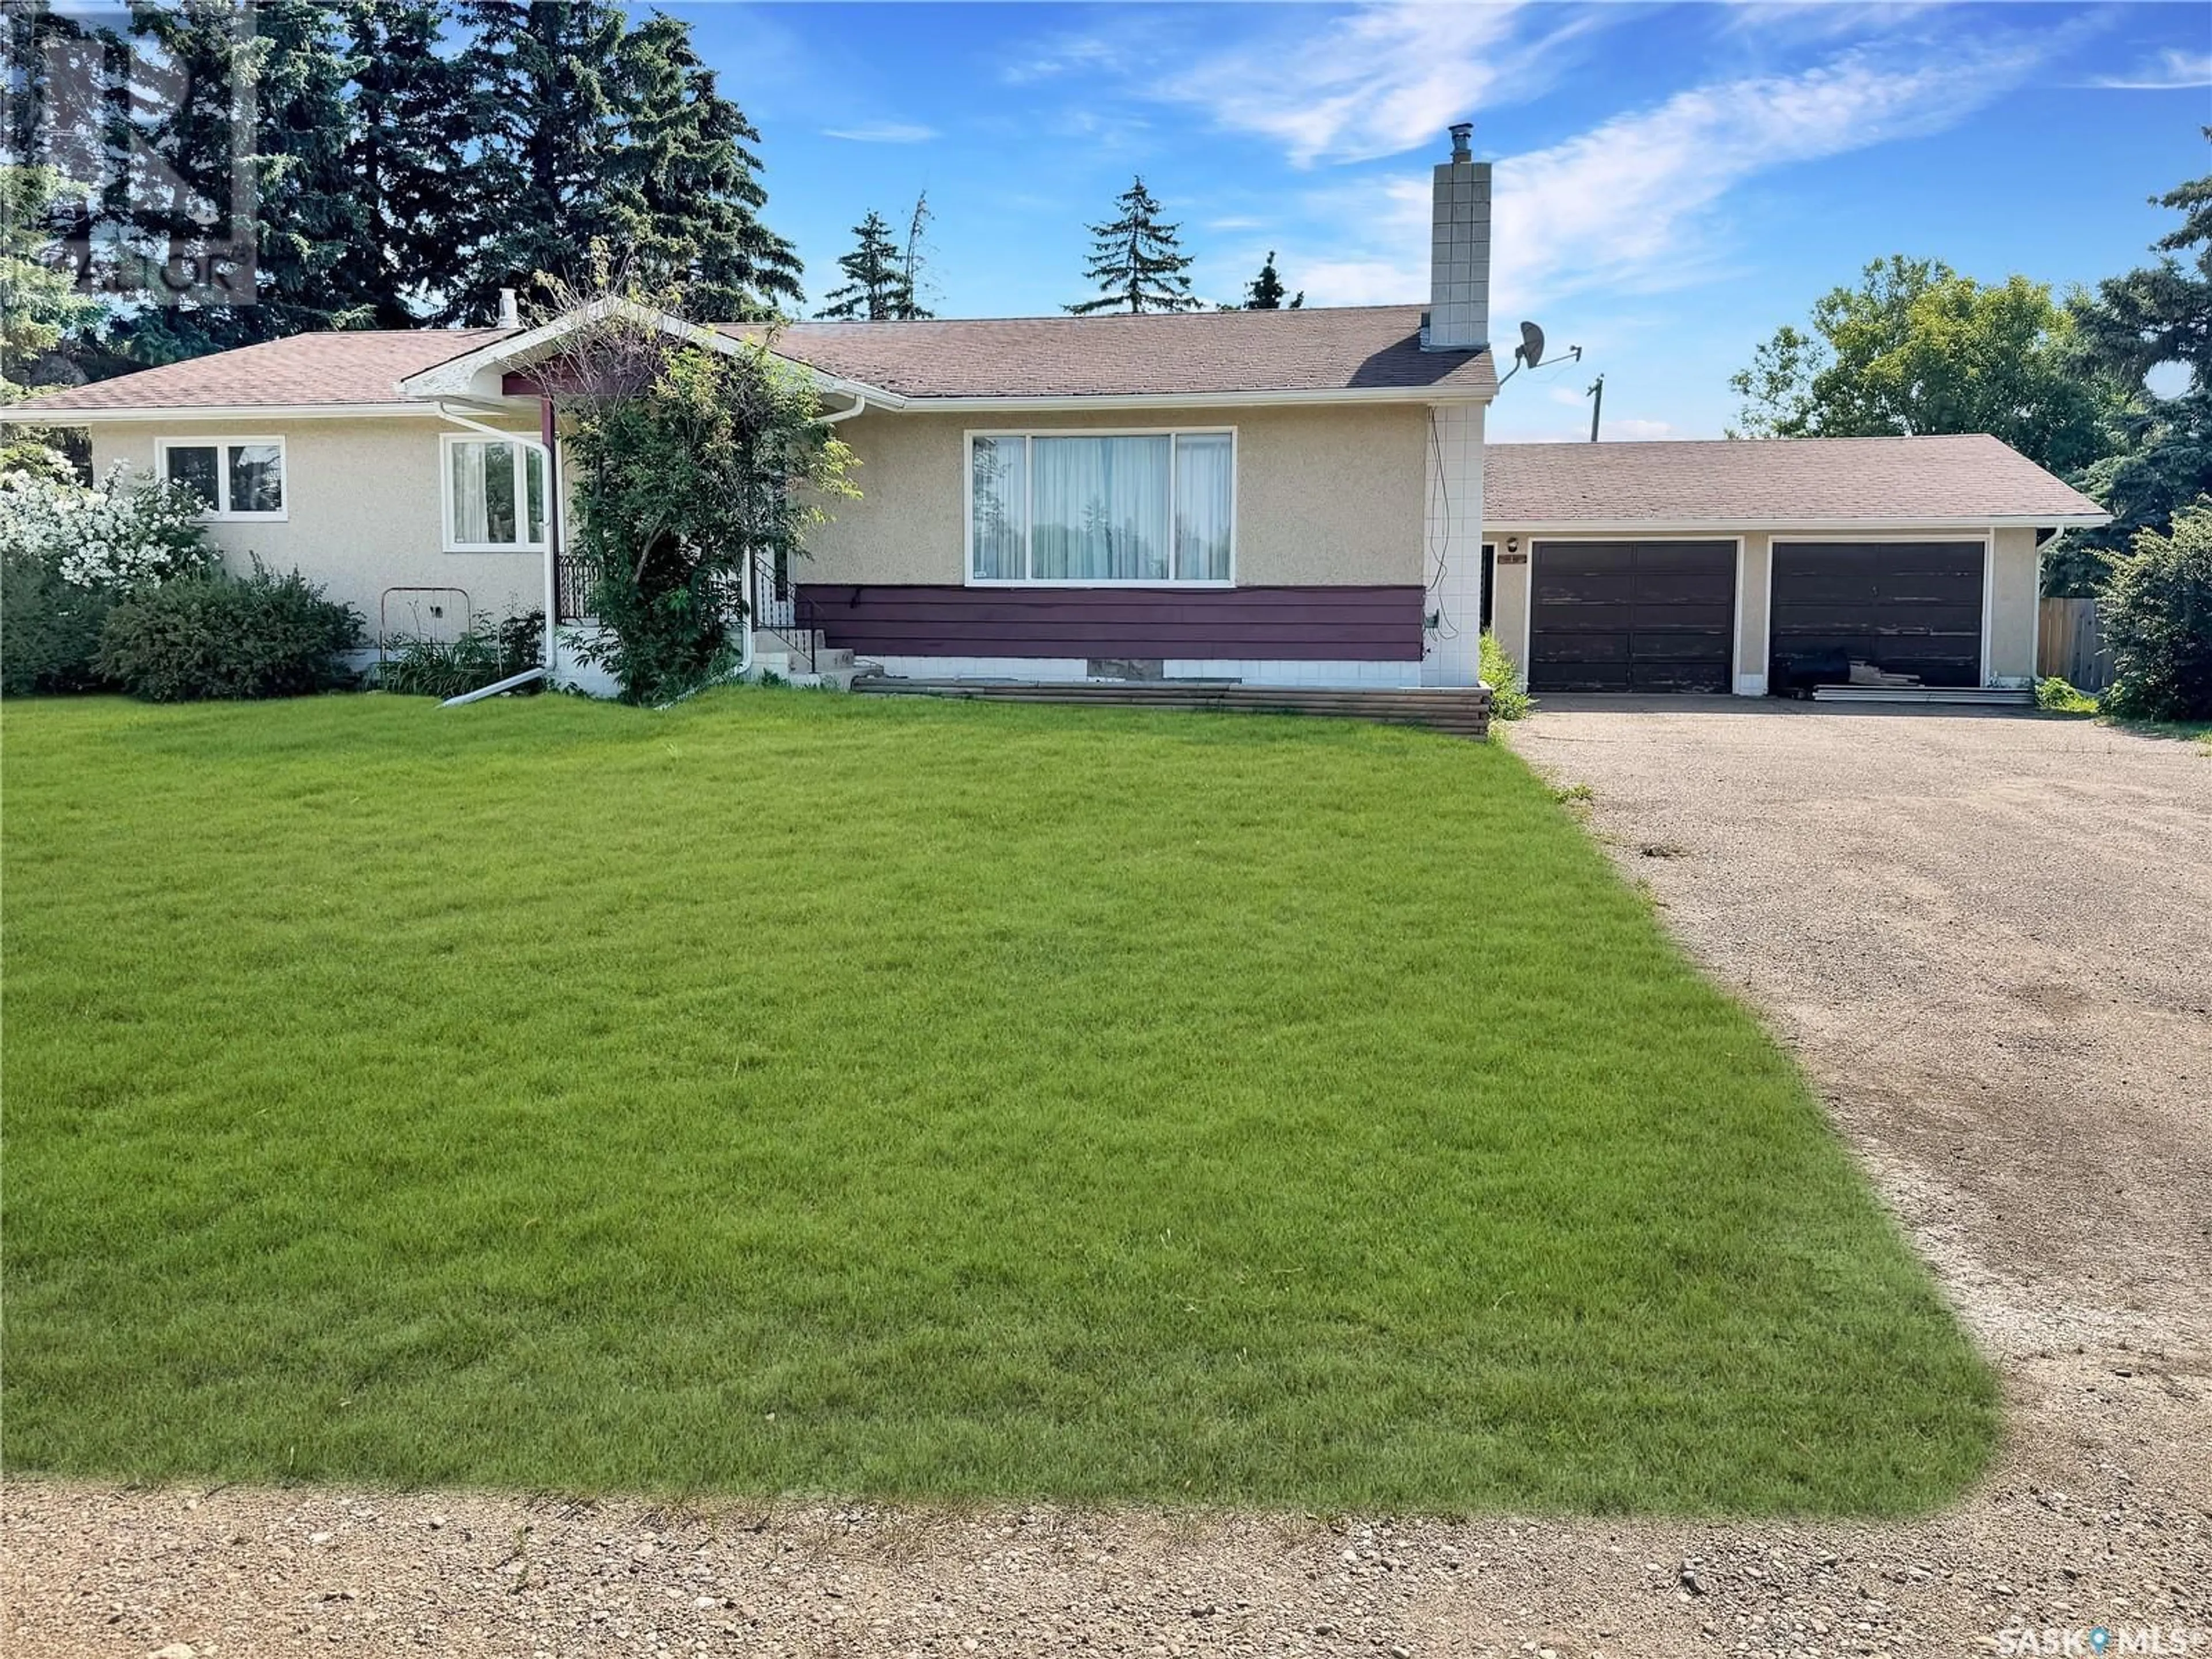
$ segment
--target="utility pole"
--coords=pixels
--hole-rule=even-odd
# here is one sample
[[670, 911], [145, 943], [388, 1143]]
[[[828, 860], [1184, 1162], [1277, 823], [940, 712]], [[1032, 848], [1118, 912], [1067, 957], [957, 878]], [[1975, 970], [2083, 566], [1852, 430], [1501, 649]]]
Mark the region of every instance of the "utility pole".
[[1600, 421], [1601, 413], [1604, 374], [1600, 374], [1592, 386], [1586, 390], [1586, 395], [1594, 398], [1590, 432], [1590, 441], [1593, 444], [1599, 441]]

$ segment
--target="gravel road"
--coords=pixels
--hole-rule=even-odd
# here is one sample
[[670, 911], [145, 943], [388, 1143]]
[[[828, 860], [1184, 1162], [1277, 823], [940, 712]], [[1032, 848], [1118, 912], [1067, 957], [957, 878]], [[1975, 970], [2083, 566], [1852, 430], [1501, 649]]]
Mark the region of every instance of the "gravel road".
[[2003, 1372], [2012, 1425], [1997, 1468], [1951, 1512], [1907, 1525], [1434, 1520], [727, 1505], [691, 1509], [471, 1494], [107, 1486], [15, 1480], [0, 1494], [6, 1654], [217, 1659], [301, 1655], [1018, 1655], [1069, 1650], [1134, 1655], [1609, 1655], [2081, 1652], [2088, 1626], [2111, 1626], [2113, 1651], [2212, 1652], [2212, 751], [2042, 719], [1675, 701], [1645, 710], [1561, 699], [1505, 739], [1563, 786], [1588, 785], [1589, 824], [1709, 971], [1753, 1001], [1803, 1057], [1842, 1129]]

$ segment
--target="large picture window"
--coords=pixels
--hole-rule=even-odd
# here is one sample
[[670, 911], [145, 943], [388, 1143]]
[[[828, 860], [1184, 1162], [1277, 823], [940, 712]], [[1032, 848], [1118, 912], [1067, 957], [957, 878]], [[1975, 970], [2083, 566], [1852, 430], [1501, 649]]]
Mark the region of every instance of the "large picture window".
[[283, 441], [280, 438], [227, 438], [217, 440], [161, 440], [158, 445], [161, 477], [191, 491], [205, 503], [209, 518], [220, 520], [281, 520], [286, 517]]
[[546, 466], [544, 449], [523, 441], [445, 434], [444, 493], [447, 550], [459, 552], [491, 551], [544, 551], [546, 545]]
[[1230, 430], [1186, 432], [979, 434], [969, 436], [969, 575], [972, 582], [1080, 585], [1200, 583], [1226, 584], [1233, 579], [1235, 437]]

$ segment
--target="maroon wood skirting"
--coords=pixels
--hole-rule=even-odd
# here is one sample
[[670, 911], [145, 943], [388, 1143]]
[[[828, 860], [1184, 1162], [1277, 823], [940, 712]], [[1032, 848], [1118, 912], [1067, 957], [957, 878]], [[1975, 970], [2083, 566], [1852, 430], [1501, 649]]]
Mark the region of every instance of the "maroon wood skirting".
[[1241, 587], [1230, 589], [1036, 588], [816, 584], [799, 586], [802, 621], [822, 631], [826, 645], [872, 655], [1292, 659], [1419, 660], [1423, 654], [1423, 590], [1417, 586]]

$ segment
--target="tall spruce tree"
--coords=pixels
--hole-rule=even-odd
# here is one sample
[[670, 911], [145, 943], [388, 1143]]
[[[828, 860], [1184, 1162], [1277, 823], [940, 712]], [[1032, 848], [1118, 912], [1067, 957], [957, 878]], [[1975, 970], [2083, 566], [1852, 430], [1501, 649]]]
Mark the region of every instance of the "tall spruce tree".
[[118, 316], [110, 335], [134, 361], [156, 363], [315, 329], [363, 325], [368, 314], [348, 298], [338, 274], [354, 255], [362, 225], [345, 167], [347, 67], [332, 7], [320, 0], [183, 0], [182, 4], [135, 6], [131, 26], [137, 48], [153, 56], [160, 93], [133, 121], [132, 143], [105, 193], [100, 210], [150, 264], [138, 292], [151, 301]]
[[594, 240], [616, 252], [632, 244], [643, 227], [641, 208], [613, 185], [619, 130], [612, 87], [627, 21], [619, 8], [599, 0], [462, 0], [461, 19], [472, 38], [459, 59], [474, 153], [457, 198], [457, 226], [463, 240], [462, 264], [442, 313], [447, 320], [485, 324], [496, 318], [501, 288], [524, 289], [539, 271], [572, 281], [586, 276]]
[[855, 248], [837, 261], [848, 281], [826, 295], [830, 303], [816, 315], [829, 319], [878, 321], [908, 320], [929, 315], [915, 304], [907, 255], [891, 238], [890, 224], [872, 210], [853, 231], [857, 240]]
[[1244, 308], [1255, 310], [1292, 309], [1302, 308], [1304, 295], [1303, 289], [1285, 303], [1287, 291], [1275, 267], [1275, 252], [1270, 249], [1258, 274], [1248, 288]]
[[1200, 308], [1202, 302], [1192, 294], [1188, 270], [1192, 258], [1180, 252], [1176, 225], [1160, 220], [1160, 204], [1150, 195], [1140, 176], [1115, 200], [1118, 218], [1090, 227], [1095, 246], [1085, 273], [1102, 290], [1098, 297], [1065, 307], [1076, 315], [1121, 309], [1131, 313], [1187, 311]]
[[452, 286], [460, 272], [460, 251], [450, 216], [456, 181], [464, 168], [469, 132], [458, 66], [440, 51], [451, 11], [449, 0], [342, 0], [340, 16], [349, 79], [344, 171], [355, 199], [357, 228], [356, 251], [339, 271], [346, 298], [376, 328], [403, 328], [417, 324]]
[[657, 15], [631, 31], [623, 9], [604, 0], [463, 0], [463, 18], [474, 37], [461, 58], [477, 152], [465, 174], [466, 251], [446, 313], [454, 319], [483, 322], [495, 316], [499, 289], [526, 289], [538, 272], [583, 287], [595, 281], [596, 244], [633, 284], [684, 287], [701, 314], [738, 319], [766, 314], [777, 299], [800, 300], [799, 263], [790, 245], [760, 223], [759, 158], [746, 147], [759, 137], [690, 47], [689, 24]]
[[767, 193], [759, 183], [758, 133], [735, 103], [720, 94], [715, 75], [696, 53], [689, 24], [656, 13], [624, 39], [622, 46], [619, 113], [624, 125], [618, 178], [641, 197], [643, 222], [629, 255], [632, 270], [651, 287], [681, 287], [697, 315], [716, 320], [749, 320], [770, 315], [777, 300], [802, 301], [801, 264], [793, 246], [759, 222]]

